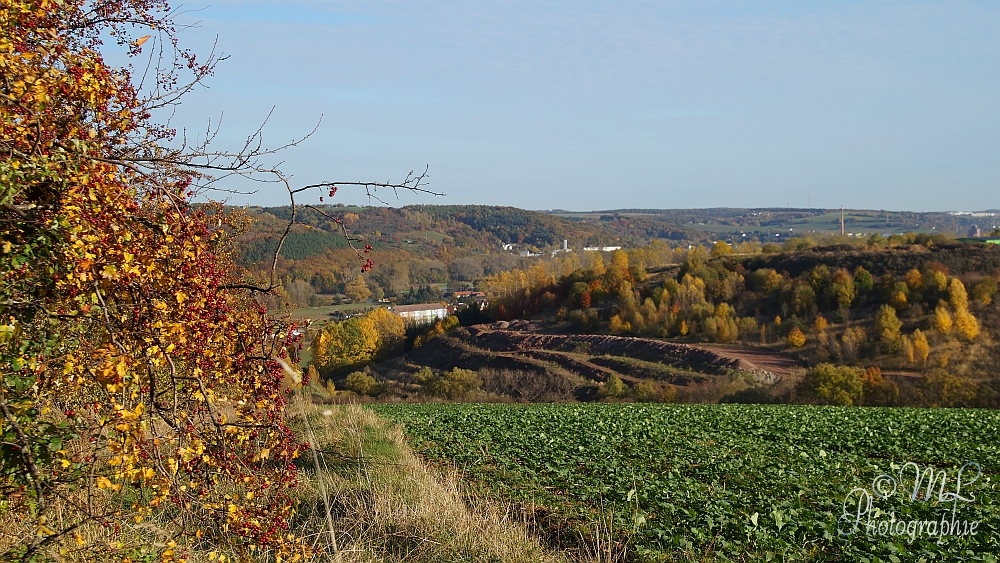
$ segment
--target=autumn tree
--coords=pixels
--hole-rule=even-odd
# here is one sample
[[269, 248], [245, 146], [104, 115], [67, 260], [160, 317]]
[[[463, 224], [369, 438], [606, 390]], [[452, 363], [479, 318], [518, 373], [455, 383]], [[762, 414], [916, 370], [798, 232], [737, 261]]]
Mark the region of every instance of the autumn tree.
[[884, 346], [886, 350], [893, 352], [897, 350], [899, 346], [900, 331], [902, 324], [898, 318], [895, 310], [892, 306], [884, 305], [877, 312], [875, 318], [875, 332], [878, 336], [880, 343]]
[[968, 296], [963, 283], [957, 278], [953, 278], [948, 285], [948, 302], [955, 311], [966, 309], [968, 308]]
[[365, 301], [370, 298], [372, 294], [362, 275], [358, 275], [350, 282], [345, 285], [345, 295], [355, 303], [360, 303]]
[[828, 291], [839, 308], [846, 309], [850, 307], [856, 297], [857, 292], [853, 276], [846, 270], [841, 268], [835, 271]]
[[796, 326], [789, 333], [787, 339], [787, 344], [791, 347], [798, 348], [796, 347], [801, 347], [806, 343], [806, 339], [805, 335], [800, 328]]
[[904, 276], [904, 281], [911, 290], [920, 291], [924, 288], [924, 278], [920, 271], [914, 268], [908, 271]]
[[717, 241], [713, 246], [711, 252], [711, 257], [717, 257], [726, 256], [734, 254], [734, 250], [732, 246], [724, 241]]
[[854, 271], [854, 283], [858, 293], [862, 294], [866, 293], [872, 289], [874, 285], [874, 280], [870, 272], [860, 266]]
[[915, 359], [919, 362], [921, 366], [925, 366], [930, 352], [930, 347], [926, 335], [918, 329], [913, 332], [911, 339], [913, 344]]
[[927, 271], [924, 278], [925, 280], [925, 288], [936, 294], [943, 294], [947, 289], [948, 280], [946, 275], [942, 270], [937, 269]]
[[953, 319], [946, 307], [940, 305], [935, 309], [933, 323], [934, 328], [942, 335], [946, 335], [951, 332], [953, 325]]
[[342, 322], [328, 323], [314, 340], [312, 347], [313, 363], [324, 377], [342, 376], [346, 372], [363, 367], [377, 360], [387, 359], [401, 352], [405, 335], [405, 327], [401, 318], [383, 308], [378, 308], [364, 315], [353, 317]]
[[987, 306], [991, 304], [994, 296], [998, 293], [998, 284], [997, 280], [991, 277], [983, 277], [972, 286], [971, 295], [975, 302], [982, 306]]
[[967, 341], [971, 342], [979, 335], [980, 329], [978, 320], [966, 309], [959, 309], [955, 312], [954, 321], [954, 325], [958, 334]]
[[864, 396], [864, 370], [847, 366], [835, 366], [824, 362], [807, 371], [802, 383], [807, 394], [821, 404], [839, 405], [848, 406], [855, 404]]
[[968, 378], [953, 374], [942, 368], [936, 368], [927, 372], [921, 380], [919, 391], [924, 406], [933, 407], [966, 407], [971, 405], [976, 393], [976, 384]]
[[863, 404], [871, 406], [891, 406], [897, 404], [900, 394], [899, 387], [892, 381], [884, 377], [880, 368], [872, 366], [866, 369], [862, 374], [863, 390]]
[[[310, 550], [290, 530], [294, 507], [290, 491], [299, 483], [294, 461], [302, 449], [285, 420], [287, 384], [301, 377], [288, 360], [298, 333], [269, 315], [260, 296], [279, 288], [272, 263], [270, 279], [259, 280], [239, 270], [233, 260], [236, 239], [247, 227], [246, 217], [216, 204], [192, 204], [218, 176], [267, 176], [287, 190], [292, 208], [289, 230], [296, 220], [295, 194], [336, 191], [336, 182], [294, 188], [280, 171], [260, 164], [268, 154], [256, 132], [238, 152], [215, 152], [206, 144], [191, 146], [152, 115], [171, 108], [214, 69], [215, 59], [202, 60], [178, 46], [169, 6], [138, 0], [86, 1], [0, 0], [0, 337], [0, 435], [0, 492], [5, 500], [0, 559], [39, 560], [72, 549], [74, 558], [182, 560], [201, 545], [212, 545], [227, 558], [246, 560], [290, 560]], [[165, 58], [153, 58], [145, 80], [108, 64], [101, 50], [107, 40], [134, 56], [149, 48]], [[351, 238], [366, 270], [368, 247]], [[419, 189], [419, 174], [395, 187]], [[372, 190], [388, 184], [348, 182]]]

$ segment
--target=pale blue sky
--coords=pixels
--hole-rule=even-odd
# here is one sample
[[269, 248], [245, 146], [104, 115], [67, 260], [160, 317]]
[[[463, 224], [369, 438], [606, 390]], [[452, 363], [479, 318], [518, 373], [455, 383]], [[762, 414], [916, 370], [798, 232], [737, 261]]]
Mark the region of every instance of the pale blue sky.
[[[275, 106], [266, 139], [276, 144], [306, 132], [324, 115], [318, 134], [283, 156], [283, 168], [303, 183], [325, 180], [396, 179], [429, 163], [433, 188], [447, 193], [445, 198], [406, 196], [398, 203], [497, 204], [527, 208], [584, 210], [634, 207], [807, 206], [810, 191], [813, 206], [929, 210], [1000, 208], [1000, 2], [543, 2], [337, 1], [285, 3], [226, 0], [183, 6], [203, 9], [180, 18], [201, 23], [182, 38], [202, 52], [218, 37], [218, 50], [230, 57], [209, 82], [211, 89], [190, 95], [173, 124], [199, 131], [207, 119], [226, 113], [220, 144], [234, 146]], [[266, 190], [252, 197], [233, 197], [233, 203], [277, 204], [284, 201], [279, 190]], [[363, 204], [360, 194], [344, 191], [338, 201]]]

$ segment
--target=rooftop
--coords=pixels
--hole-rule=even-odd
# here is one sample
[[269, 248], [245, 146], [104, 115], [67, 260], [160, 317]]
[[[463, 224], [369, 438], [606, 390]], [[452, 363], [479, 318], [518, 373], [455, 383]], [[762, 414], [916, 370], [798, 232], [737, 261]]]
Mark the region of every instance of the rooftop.
[[432, 303], [430, 304], [402, 305], [394, 307], [393, 310], [398, 313], [413, 312], [444, 309], [446, 307], [438, 303]]

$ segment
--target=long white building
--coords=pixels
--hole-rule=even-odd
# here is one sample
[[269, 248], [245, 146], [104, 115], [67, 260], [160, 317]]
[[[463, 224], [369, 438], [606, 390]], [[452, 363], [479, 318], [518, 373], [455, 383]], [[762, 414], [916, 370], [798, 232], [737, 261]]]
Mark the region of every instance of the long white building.
[[427, 324], [443, 318], [447, 316], [448, 312], [446, 307], [438, 303], [432, 303], [430, 304], [402, 305], [392, 308], [392, 311], [401, 317], [405, 323], [412, 324]]

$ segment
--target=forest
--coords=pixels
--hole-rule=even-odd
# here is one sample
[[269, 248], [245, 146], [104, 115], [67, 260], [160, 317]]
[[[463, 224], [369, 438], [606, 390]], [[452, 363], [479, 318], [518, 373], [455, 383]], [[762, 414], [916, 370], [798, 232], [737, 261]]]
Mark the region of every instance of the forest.
[[[643, 249], [654, 243], [685, 250], [692, 245], [710, 246], [720, 240], [730, 245], [736, 255], [775, 255], [784, 250], [809, 247], [818, 241], [849, 246], [896, 246], [953, 240], [946, 232], [962, 234], [972, 218], [941, 213], [918, 214], [890, 213], [891, 221], [865, 237], [838, 236], [829, 232], [800, 232], [795, 236], [774, 237], [763, 232], [731, 230], [764, 225], [770, 220], [780, 226], [824, 216], [823, 210], [631, 210], [595, 213], [541, 212], [505, 207], [480, 206], [414, 205], [396, 209], [378, 205], [364, 207], [324, 204], [297, 210], [297, 222], [283, 241], [276, 269], [283, 301], [297, 308], [357, 301], [346, 294], [347, 283], [361, 284], [355, 265], [357, 255], [344, 236], [345, 232], [371, 246], [377, 257], [374, 270], [360, 278], [375, 298], [411, 303], [405, 295], [412, 290], [446, 284], [454, 288], [472, 288], [478, 280], [514, 268], [529, 269], [535, 260], [553, 261], [552, 251], [561, 248], [563, 239], [576, 254], [585, 246], [620, 246], [626, 249]], [[290, 207], [256, 208], [239, 209], [254, 222], [240, 240], [239, 264], [266, 275], [273, 254], [290, 216]], [[866, 217], [873, 220], [886, 214], [853, 210], [847, 222]], [[904, 228], [914, 217], [924, 230], [912, 231]], [[542, 255], [521, 257], [522, 252]], [[649, 262], [650, 268], [661, 264]]]
[[[663, 241], [626, 251], [573, 253], [484, 276], [475, 283], [488, 296], [485, 309], [471, 308], [421, 331], [410, 330], [404, 342], [375, 362], [371, 353], [316, 364], [324, 378], [334, 378], [343, 386], [347, 372], [363, 370], [384, 380], [375, 395], [412, 393], [420, 356], [440, 370], [489, 368], [475, 356], [482, 345], [463, 328], [499, 321], [531, 322], [532, 331], [548, 334], [607, 335], [758, 350], [788, 358], [802, 366], [799, 374], [778, 384], [730, 385], [709, 396], [668, 382], [681, 378], [665, 366], [628, 367], [638, 358], [575, 358], [612, 368], [611, 377], [598, 372], [594, 397], [669, 397], [689, 400], [943, 406], [996, 406], [1000, 387], [990, 368], [999, 359], [996, 341], [999, 319], [996, 298], [1000, 276], [1000, 254], [996, 248], [958, 244], [942, 237], [911, 234], [845, 244], [820, 244], [810, 239], [792, 239], [776, 252], [746, 243], [743, 254], [721, 240], [710, 247], [675, 248]], [[463, 349], [467, 362], [453, 362], [429, 352], [444, 344]], [[335, 340], [347, 325], [334, 323], [316, 334]], [[545, 377], [563, 377], [538, 366], [520, 365]], [[438, 335], [449, 337], [417, 353]], [[638, 376], [621, 383], [624, 373]], [[549, 352], [526, 352], [541, 357]]]

